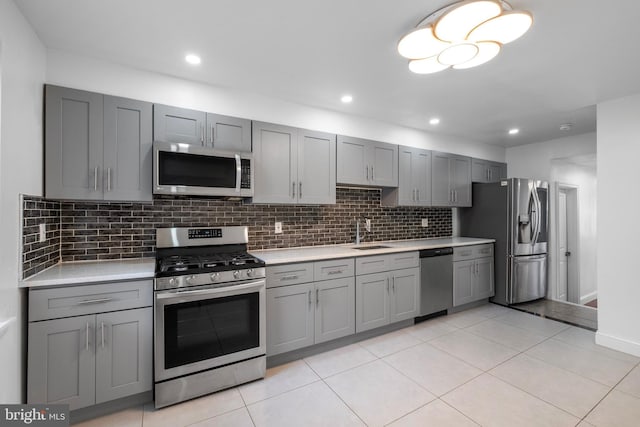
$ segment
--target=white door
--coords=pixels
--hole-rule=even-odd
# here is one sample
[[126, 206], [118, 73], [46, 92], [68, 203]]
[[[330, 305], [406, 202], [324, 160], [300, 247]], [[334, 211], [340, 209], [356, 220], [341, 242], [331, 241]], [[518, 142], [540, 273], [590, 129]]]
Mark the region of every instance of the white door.
[[565, 190], [561, 190], [558, 194], [558, 229], [557, 233], [558, 237], [558, 261], [557, 284], [557, 299], [563, 301], [567, 301], [568, 270], [567, 259], [568, 244], [567, 243], [567, 199]]

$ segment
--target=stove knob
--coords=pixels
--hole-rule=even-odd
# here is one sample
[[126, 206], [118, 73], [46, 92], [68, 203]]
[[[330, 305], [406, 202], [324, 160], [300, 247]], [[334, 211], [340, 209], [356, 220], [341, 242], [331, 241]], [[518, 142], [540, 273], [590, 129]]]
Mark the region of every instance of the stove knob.
[[168, 282], [170, 286], [175, 286], [176, 283], [176, 279], [174, 278], [170, 278]]
[[253, 270], [251, 269], [247, 269], [246, 272], [247, 277], [252, 277], [253, 275]]
[[210, 275], [212, 276], [210, 276], [212, 281], [214, 281], [214, 282], [219, 280], [219, 273], [217, 272], [214, 273]]
[[238, 270], [237, 270], [233, 272], [233, 275], [234, 279], [239, 279], [241, 274], [242, 273]]
[[187, 284], [192, 284], [193, 282], [196, 278], [193, 274], [192, 276], [188, 277], [185, 279]]

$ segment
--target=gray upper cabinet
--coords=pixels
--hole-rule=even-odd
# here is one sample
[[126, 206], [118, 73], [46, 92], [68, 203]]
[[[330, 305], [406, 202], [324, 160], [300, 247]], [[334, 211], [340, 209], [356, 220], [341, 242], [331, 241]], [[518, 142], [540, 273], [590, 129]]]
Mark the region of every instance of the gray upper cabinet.
[[226, 116], [159, 104], [153, 104], [153, 124], [154, 140], [212, 147], [220, 150], [242, 152], [251, 152], [251, 120]]
[[255, 167], [254, 203], [305, 204], [335, 204], [335, 135], [267, 123], [253, 122], [253, 143]]
[[460, 207], [471, 206], [471, 159], [468, 157], [439, 152], [432, 152], [432, 206], [445, 206]]
[[45, 89], [45, 197], [50, 198], [94, 200], [103, 200], [102, 184], [103, 148], [103, 96], [95, 93], [47, 85]]
[[382, 205], [387, 206], [431, 206], [431, 151], [411, 147], [399, 146], [398, 159], [398, 188], [383, 188], [382, 195]]
[[152, 197], [151, 177], [152, 171], [152, 119], [150, 103], [89, 92], [47, 85], [45, 105], [45, 194], [47, 198], [94, 200], [150, 201]]
[[337, 145], [337, 184], [389, 187], [398, 187], [398, 145], [391, 144], [345, 136], [338, 136]]
[[472, 181], [475, 182], [486, 183], [499, 181], [507, 178], [507, 164], [505, 163], [496, 162], [474, 158], [472, 161]]

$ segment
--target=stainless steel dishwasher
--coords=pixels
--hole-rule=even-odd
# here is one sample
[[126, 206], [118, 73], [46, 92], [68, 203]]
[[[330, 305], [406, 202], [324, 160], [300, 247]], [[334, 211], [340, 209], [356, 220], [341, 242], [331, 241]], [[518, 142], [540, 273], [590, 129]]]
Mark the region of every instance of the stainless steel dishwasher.
[[420, 316], [425, 316], [444, 311], [453, 307], [453, 248], [440, 248], [436, 249], [420, 250], [421, 283]]

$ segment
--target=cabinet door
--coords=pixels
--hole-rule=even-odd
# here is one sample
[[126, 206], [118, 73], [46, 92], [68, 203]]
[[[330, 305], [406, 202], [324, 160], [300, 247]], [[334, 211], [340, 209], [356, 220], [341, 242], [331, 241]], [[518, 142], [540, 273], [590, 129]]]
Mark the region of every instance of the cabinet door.
[[313, 283], [308, 283], [267, 289], [267, 355], [270, 356], [308, 346], [314, 344], [314, 321], [315, 311], [313, 301], [315, 288]]
[[418, 315], [420, 297], [419, 292], [420, 272], [418, 268], [399, 270], [391, 272], [391, 281], [392, 291], [390, 301], [390, 323], [413, 318]]
[[297, 129], [289, 127], [265, 123], [253, 122], [253, 138], [254, 160], [253, 164], [255, 168], [254, 191], [253, 203], [276, 203], [289, 204], [296, 203], [298, 195], [297, 158]]
[[320, 343], [356, 333], [355, 332], [355, 279], [352, 277], [347, 278], [316, 282], [315, 301], [316, 308], [315, 319], [315, 343]]
[[463, 261], [459, 261], [453, 262], [453, 305], [456, 306], [462, 305], [474, 301], [474, 295], [473, 290], [474, 282], [474, 278], [475, 260], [467, 260]]
[[471, 159], [467, 157], [460, 157], [456, 156], [450, 161], [452, 162], [450, 183], [451, 187], [454, 192], [454, 206], [467, 207], [472, 206], [471, 193]]
[[385, 272], [383, 273], [369, 274], [356, 277], [356, 333], [386, 325], [389, 323], [389, 303], [390, 281], [389, 274]]
[[367, 144], [370, 142], [362, 139], [343, 136], [337, 136], [337, 183], [342, 184], [365, 185], [369, 185], [369, 167], [367, 153]]
[[450, 169], [450, 156], [446, 153], [432, 152], [432, 205], [435, 206], [450, 206], [452, 202], [451, 190], [449, 185]]
[[103, 187], [105, 200], [152, 201], [152, 104], [146, 102], [109, 96], [104, 96], [104, 158]]
[[252, 152], [251, 137], [251, 120], [208, 113], [206, 118], [207, 124], [207, 144], [216, 149], [238, 152]]
[[298, 185], [298, 202], [302, 204], [336, 204], [336, 135], [306, 130], [299, 130], [298, 143], [298, 161], [297, 165]]
[[152, 386], [152, 369], [153, 363], [152, 348], [153, 326], [153, 309], [150, 307], [138, 309], [99, 314], [96, 317], [96, 331], [95, 335], [96, 351], [96, 403], [101, 403], [111, 400], [151, 390]]
[[491, 162], [488, 167], [489, 171], [489, 182], [494, 182], [499, 181], [503, 179], [506, 179], [507, 175], [506, 170], [506, 164], [502, 163]]
[[432, 165], [431, 152], [427, 150], [416, 150], [416, 151], [412, 159], [412, 179], [416, 190], [416, 204], [420, 206], [430, 206], [432, 199], [432, 187], [431, 183], [432, 175]]
[[103, 154], [103, 96], [100, 94], [48, 85], [45, 89], [45, 193], [46, 198], [98, 200], [103, 198], [102, 178]]
[[27, 402], [31, 404], [36, 403], [68, 404], [70, 411], [95, 404], [95, 315], [83, 316], [29, 323], [28, 330], [28, 371]]
[[370, 166], [370, 185], [393, 187], [398, 187], [398, 146], [396, 145], [378, 142], [372, 142], [369, 148], [371, 154], [369, 162]]
[[416, 148], [400, 146], [398, 154], [398, 162], [399, 166], [398, 171], [398, 189], [396, 190], [397, 194], [397, 205], [402, 206], [413, 206], [417, 204], [417, 182], [416, 178], [417, 174], [414, 168], [419, 166], [418, 162], [415, 160], [416, 154]]
[[476, 260], [474, 283], [474, 300], [484, 299], [494, 295], [494, 271], [493, 267], [494, 263], [494, 258], [490, 257], [491, 258], [482, 258]]
[[489, 173], [489, 165], [488, 167], [489, 162], [479, 159], [472, 159], [472, 182], [479, 182], [481, 183], [490, 182]]
[[178, 143], [196, 145], [205, 145], [205, 131], [206, 113], [199, 111], [158, 104], [154, 104], [153, 109], [153, 120], [154, 124], [153, 133], [153, 140]]

